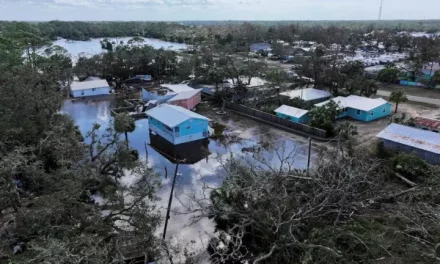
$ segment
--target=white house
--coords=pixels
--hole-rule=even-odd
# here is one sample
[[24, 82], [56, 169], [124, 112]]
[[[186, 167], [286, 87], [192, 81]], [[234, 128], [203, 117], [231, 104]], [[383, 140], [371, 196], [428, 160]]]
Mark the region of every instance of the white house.
[[81, 97], [96, 96], [105, 95], [109, 95], [111, 90], [110, 86], [106, 80], [90, 80], [92, 81], [74, 82], [71, 85], [71, 93], [72, 97], [76, 98]]

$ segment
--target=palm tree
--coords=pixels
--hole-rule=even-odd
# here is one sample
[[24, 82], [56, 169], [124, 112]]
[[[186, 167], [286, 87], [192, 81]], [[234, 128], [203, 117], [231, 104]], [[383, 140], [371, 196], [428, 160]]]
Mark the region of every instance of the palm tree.
[[404, 102], [408, 101], [406, 94], [402, 91], [401, 90], [397, 91], [393, 91], [390, 96], [389, 99], [389, 101], [394, 102], [396, 105], [395, 109], [395, 113], [397, 113], [398, 107], [399, 104]]
[[136, 126], [135, 125], [135, 120], [130, 116], [126, 113], [122, 113], [115, 116], [114, 126], [116, 131], [116, 132], [125, 134], [125, 139], [128, 146], [128, 135], [129, 131], [130, 133], [134, 131]]

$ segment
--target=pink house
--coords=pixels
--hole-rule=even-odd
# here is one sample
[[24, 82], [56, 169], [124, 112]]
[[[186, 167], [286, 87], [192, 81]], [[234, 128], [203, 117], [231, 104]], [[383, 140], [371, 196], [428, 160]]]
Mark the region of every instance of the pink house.
[[193, 89], [195, 90], [181, 92], [166, 102], [170, 104], [180, 106], [189, 110], [192, 109], [201, 102], [201, 93], [202, 89]]

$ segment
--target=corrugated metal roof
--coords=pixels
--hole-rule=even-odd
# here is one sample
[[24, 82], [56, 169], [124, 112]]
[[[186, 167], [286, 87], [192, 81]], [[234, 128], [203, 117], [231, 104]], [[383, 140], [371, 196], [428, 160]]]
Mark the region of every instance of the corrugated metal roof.
[[181, 100], [184, 100], [189, 99], [202, 91], [204, 89], [194, 89], [191, 91], [185, 91], [178, 94], [169, 100], [167, 101], [170, 102]]
[[293, 99], [298, 97], [305, 101], [310, 101], [331, 97], [332, 95], [330, 92], [313, 88], [307, 88], [305, 89], [294, 90], [290, 91], [281, 93], [279, 94], [282, 95], [287, 96]]
[[438, 154], [440, 154], [440, 134], [433, 132], [396, 124], [393, 123], [379, 133], [376, 137], [383, 139], [402, 144], [423, 150]]
[[187, 91], [191, 91], [195, 89], [185, 84], [161, 84], [161, 86], [166, 88], [174, 92], [179, 93]]
[[440, 130], [440, 121], [438, 120], [421, 117], [415, 117], [414, 120], [416, 126], [424, 127], [435, 130]]
[[98, 88], [109, 87], [109, 85], [107, 81], [105, 80], [91, 80], [93, 81], [74, 82], [71, 85], [71, 89], [72, 91], [81, 90], [85, 90], [89, 89]]
[[315, 106], [320, 107], [326, 104], [330, 101], [334, 101], [336, 103], [341, 107], [339, 108], [351, 108], [360, 110], [365, 111], [369, 111], [376, 108], [380, 106], [388, 103], [387, 101], [381, 98], [375, 98], [375, 99], [364, 97], [353, 95], [351, 95], [347, 97], [338, 96], [328, 101], [317, 104], [315, 104]]
[[303, 116], [309, 112], [306, 110], [301, 109], [285, 105], [282, 105], [273, 112], [279, 113], [297, 118], [299, 118]]
[[150, 116], [154, 118], [171, 128], [172, 128], [190, 119], [196, 119], [211, 120], [206, 117], [191, 111], [179, 106], [172, 105], [166, 104], [162, 104], [146, 112], [148, 116]]

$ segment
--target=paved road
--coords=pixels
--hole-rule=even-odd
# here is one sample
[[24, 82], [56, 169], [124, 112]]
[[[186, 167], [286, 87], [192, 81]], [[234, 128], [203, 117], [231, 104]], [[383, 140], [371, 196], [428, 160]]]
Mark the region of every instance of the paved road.
[[[407, 95], [408, 100], [410, 101], [424, 103], [431, 104], [435, 105], [440, 106], [440, 99], [436, 99], [424, 97], [409, 95]], [[379, 90], [377, 91], [377, 95], [381, 96], [388, 97], [390, 96], [391, 92]]]

